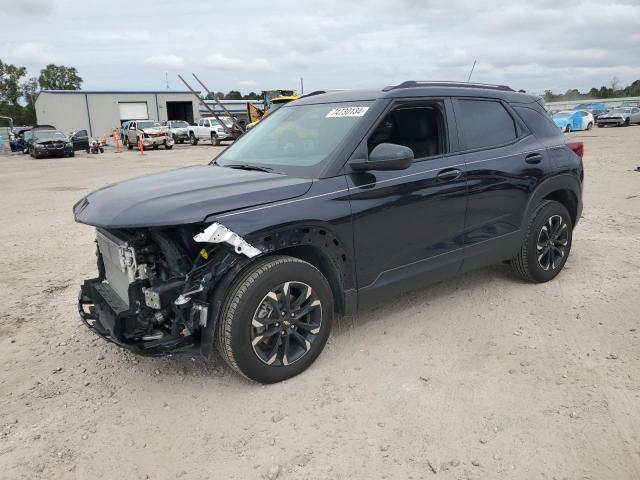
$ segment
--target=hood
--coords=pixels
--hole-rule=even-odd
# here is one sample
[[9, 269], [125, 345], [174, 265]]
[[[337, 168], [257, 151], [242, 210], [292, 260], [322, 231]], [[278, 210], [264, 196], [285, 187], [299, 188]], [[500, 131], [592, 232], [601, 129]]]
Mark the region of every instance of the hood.
[[553, 117], [553, 121], [559, 126], [565, 126], [570, 120], [571, 116], [563, 116], [561, 117]]
[[165, 134], [169, 131], [168, 127], [148, 127], [150, 128], [145, 128], [141, 129], [143, 133], [152, 134], [159, 134], [163, 133]]
[[36, 139], [34, 143], [37, 144], [44, 145], [60, 143], [68, 143], [69, 139], [65, 137], [61, 137], [57, 138], [46, 138]]
[[608, 113], [602, 114], [598, 117], [603, 118], [623, 118], [625, 114], [616, 112], [615, 113], [611, 112], [612, 113]]
[[289, 199], [302, 195], [310, 188], [312, 181], [278, 174], [211, 166], [194, 166], [127, 180], [98, 190], [86, 196], [72, 207], [77, 222], [105, 228], [124, 228], [166, 226], [203, 222], [207, 216], [218, 214], [228, 211]]

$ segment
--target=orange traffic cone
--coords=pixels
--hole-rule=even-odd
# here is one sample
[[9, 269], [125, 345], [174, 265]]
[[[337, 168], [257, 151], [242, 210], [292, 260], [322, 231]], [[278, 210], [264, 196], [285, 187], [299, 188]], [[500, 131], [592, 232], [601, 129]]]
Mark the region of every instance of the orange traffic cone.
[[115, 145], [115, 153], [121, 153], [120, 138], [119, 132], [118, 129], [114, 129], [112, 135]]
[[144, 143], [142, 138], [139, 138], [138, 143], [138, 147], [141, 155], [144, 155]]

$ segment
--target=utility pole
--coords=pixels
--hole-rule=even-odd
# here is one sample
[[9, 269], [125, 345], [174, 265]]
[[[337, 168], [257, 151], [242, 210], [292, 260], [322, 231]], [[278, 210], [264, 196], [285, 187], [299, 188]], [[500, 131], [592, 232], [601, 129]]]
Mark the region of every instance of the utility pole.
[[165, 78], [166, 86], [166, 90], [169, 90], [170, 88], [168, 80], [168, 71], [165, 71]]
[[301, 96], [305, 93], [304, 92], [303, 77], [300, 77], [300, 94]]
[[469, 83], [473, 72], [476, 64], [477, 62], [477, 60], [474, 60], [471, 70], [468, 76], [467, 83]]

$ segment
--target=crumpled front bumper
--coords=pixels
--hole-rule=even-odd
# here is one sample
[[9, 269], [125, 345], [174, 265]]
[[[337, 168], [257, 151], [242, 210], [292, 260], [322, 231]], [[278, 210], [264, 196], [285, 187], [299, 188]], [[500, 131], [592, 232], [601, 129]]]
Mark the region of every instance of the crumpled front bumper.
[[106, 340], [137, 354], [149, 356], [158, 356], [179, 353], [186, 353], [185, 348], [193, 346], [193, 336], [165, 337], [159, 340], [151, 340], [147, 341], [126, 339], [124, 333], [127, 323], [131, 319], [132, 315], [127, 307], [110, 288], [99, 277], [85, 281], [81, 286], [78, 299], [78, 309], [81, 320], [91, 331]]

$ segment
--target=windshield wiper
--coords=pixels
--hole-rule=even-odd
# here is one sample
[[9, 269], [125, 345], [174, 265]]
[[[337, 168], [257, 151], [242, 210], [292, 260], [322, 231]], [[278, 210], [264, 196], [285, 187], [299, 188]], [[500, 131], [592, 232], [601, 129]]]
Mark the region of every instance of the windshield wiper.
[[260, 171], [269, 173], [273, 171], [273, 168], [269, 167], [265, 167], [247, 164], [229, 164], [223, 165], [217, 164], [217, 165], [226, 167], [231, 168], [239, 169], [248, 170]]

